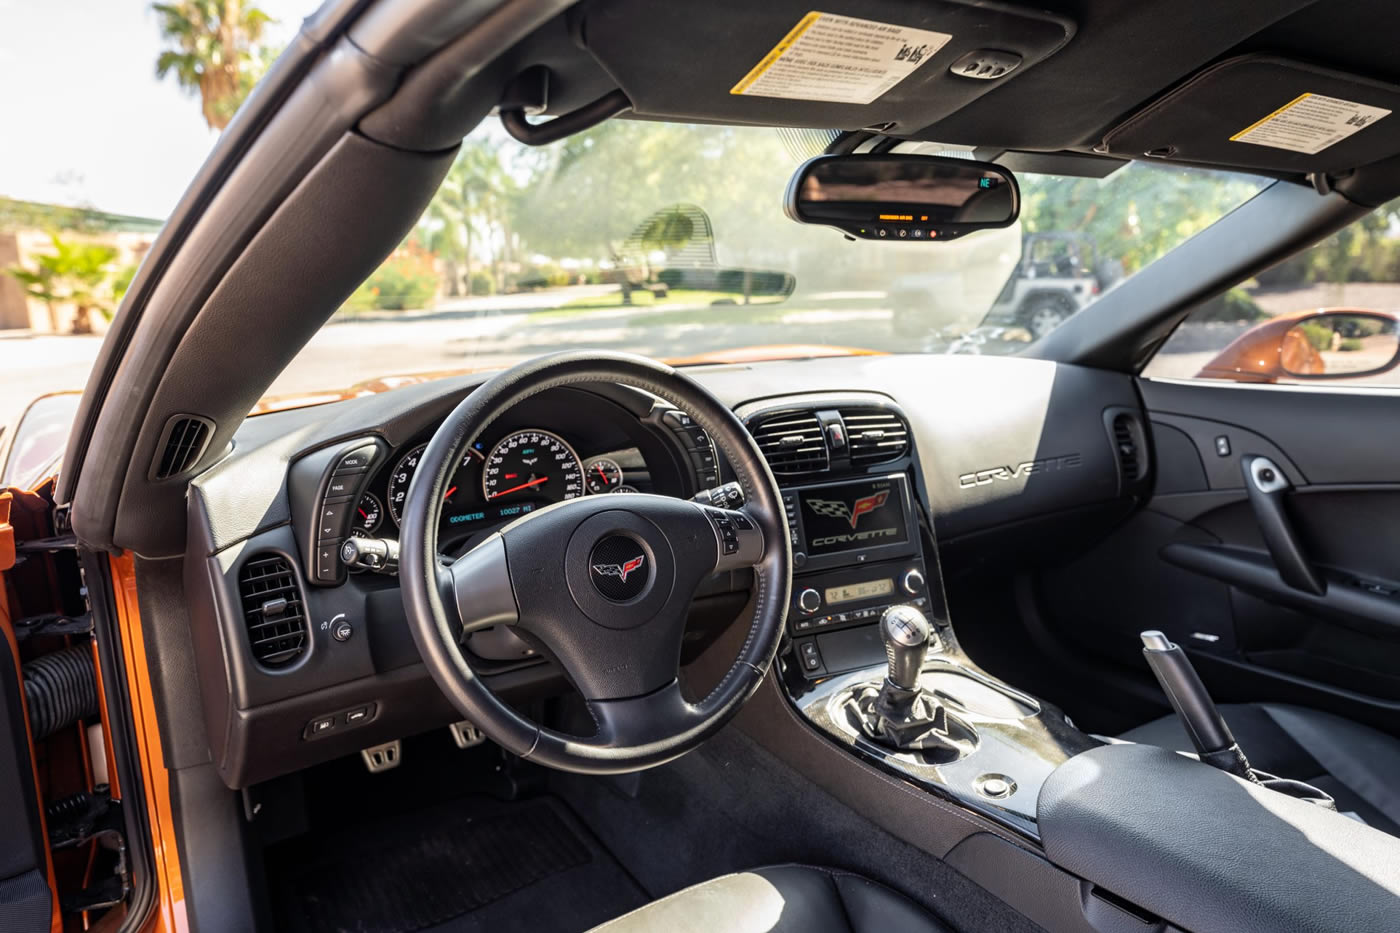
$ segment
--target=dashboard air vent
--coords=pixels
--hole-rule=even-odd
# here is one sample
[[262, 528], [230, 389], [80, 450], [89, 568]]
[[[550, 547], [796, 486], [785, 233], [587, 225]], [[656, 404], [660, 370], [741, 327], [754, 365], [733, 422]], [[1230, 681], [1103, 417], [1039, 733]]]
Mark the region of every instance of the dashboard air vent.
[[1121, 413], [1113, 417], [1112, 426], [1113, 440], [1122, 478], [1126, 482], [1133, 482], [1142, 477], [1142, 460], [1141, 433], [1133, 416], [1125, 413]]
[[252, 653], [257, 660], [266, 667], [282, 667], [292, 662], [304, 652], [306, 641], [306, 625], [301, 594], [288, 560], [277, 553], [255, 556], [244, 563], [239, 575], [239, 590]]
[[909, 446], [909, 431], [903, 420], [894, 412], [880, 408], [854, 408], [839, 410], [845, 425], [852, 464], [871, 464], [895, 459], [905, 454]]
[[213, 421], [197, 416], [183, 414], [174, 416], [167, 421], [158, 449], [158, 459], [153, 466], [151, 475], [154, 480], [162, 480], [177, 476], [191, 469], [203, 455], [213, 433]]
[[826, 470], [829, 466], [829, 456], [821, 424], [811, 412], [782, 412], [762, 418], [750, 426], [751, 433], [775, 474], [794, 474]]

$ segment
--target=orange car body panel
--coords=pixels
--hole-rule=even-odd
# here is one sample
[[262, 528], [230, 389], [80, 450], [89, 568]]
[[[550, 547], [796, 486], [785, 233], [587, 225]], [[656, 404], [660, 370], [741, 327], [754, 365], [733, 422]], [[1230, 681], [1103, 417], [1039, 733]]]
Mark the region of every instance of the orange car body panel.
[[156, 908], [142, 928], [142, 933], [187, 933], [189, 926], [185, 907], [177, 835], [173, 814], [169, 773], [164, 763], [154, 691], [147, 673], [148, 667], [140, 616], [133, 559], [129, 552], [110, 558], [118, 622], [132, 707], [136, 749], [143, 777], [145, 799], [151, 829], [157, 899]]

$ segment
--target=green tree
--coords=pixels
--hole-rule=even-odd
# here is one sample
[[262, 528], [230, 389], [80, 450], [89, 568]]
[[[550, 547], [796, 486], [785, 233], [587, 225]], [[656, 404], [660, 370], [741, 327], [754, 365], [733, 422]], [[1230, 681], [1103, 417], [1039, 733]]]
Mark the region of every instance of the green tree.
[[1258, 189], [1257, 181], [1227, 172], [1205, 172], [1143, 162], [1126, 167], [1102, 179], [1049, 176], [1022, 177], [1022, 227], [1028, 232], [1070, 231], [1086, 233], [1094, 240], [1100, 258], [1119, 261], [1125, 274], [1131, 274], [1214, 222]]
[[73, 304], [76, 312], [73, 333], [89, 333], [89, 312], [95, 310], [110, 318], [114, 307], [108, 282], [110, 264], [118, 257], [115, 248], [101, 245], [64, 241], [56, 234], [50, 234], [54, 253], [35, 256], [35, 269], [13, 266], [4, 271], [20, 282], [29, 296], [45, 302], [49, 313], [51, 327], [56, 333], [59, 329], [57, 305], [65, 302]]
[[711, 217], [717, 234], [734, 250], [772, 249], [772, 213], [779, 210], [786, 183], [796, 165], [777, 133], [758, 133], [750, 128], [613, 120], [536, 152], [524, 166], [529, 178], [517, 206], [516, 228], [529, 249], [557, 257], [613, 259], [624, 240], [657, 210], [678, 203], [695, 203]]
[[155, 65], [158, 79], [173, 74], [181, 87], [200, 96], [204, 118], [210, 128], [223, 130], [270, 62], [269, 51], [260, 44], [271, 17], [256, 5], [238, 0], [175, 0], [167, 3], [154, 3], [151, 8], [158, 14], [161, 36], [170, 47], [161, 52]]
[[474, 138], [466, 141], [429, 207], [425, 241], [447, 269], [447, 294], [456, 296], [464, 286], [467, 294], [473, 293], [473, 258], [484, 243], [494, 271], [498, 271], [501, 264], [495, 250], [495, 239], [499, 235], [504, 243], [509, 237], [509, 227], [501, 229], [502, 221], [509, 222], [513, 214], [513, 204], [519, 189], [501, 161], [501, 150], [488, 139]]

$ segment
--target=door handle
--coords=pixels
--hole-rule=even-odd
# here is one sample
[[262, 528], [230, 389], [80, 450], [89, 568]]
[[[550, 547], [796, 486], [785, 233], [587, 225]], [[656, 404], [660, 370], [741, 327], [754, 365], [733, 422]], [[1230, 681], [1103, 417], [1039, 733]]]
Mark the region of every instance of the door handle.
[[1319, 596], [1326, 592], [1326, 582], [1308, 561], [1287, 514], [1285, 495], [1293, 487], [1282, 471], [1271, 459], [1260, 455], [1244, 455], [1241, 460], [1245, 485], [1254, 515], [1280, 577], [1288, 586]]

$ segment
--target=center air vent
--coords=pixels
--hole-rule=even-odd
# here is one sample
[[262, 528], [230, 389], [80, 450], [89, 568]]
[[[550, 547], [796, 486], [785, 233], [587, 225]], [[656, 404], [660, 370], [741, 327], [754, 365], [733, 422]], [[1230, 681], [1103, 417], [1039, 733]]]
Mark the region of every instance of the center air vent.
[[810, 412], [797, 411], [778, 413], [761, 418], [750, 426], [751, 433], [775, 474], [794, 474], [826, 470], [829, 466], [829, 456], [820, 421]]
[[1144, 464], [1141, 431], [1135, 418], [1128, 413], [1121, 413], [1114, 416], [1112, 422], [1113, 440], [1123, 482], [1130, 483], [1142, 477]]
[[306, 624], [300, 591], [289, 562], [281, 555], [266, 554], [253, 557], [244, 564], [239, 575], [239, 591], [251, 649], [255, 658], [266, 667], [283, 667], [304, 653], [306, 641]]
[[882, 408], [852, 408], [839, 410], [845, 425], [851, 460], [856, 465], [876, 463], [895, 459], [905, 454], [909, 446], [909, 436], [907, 427], [901, 418], [893, 412]]

